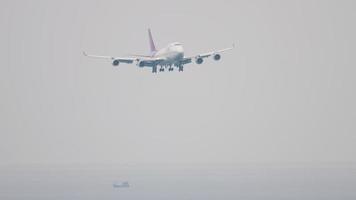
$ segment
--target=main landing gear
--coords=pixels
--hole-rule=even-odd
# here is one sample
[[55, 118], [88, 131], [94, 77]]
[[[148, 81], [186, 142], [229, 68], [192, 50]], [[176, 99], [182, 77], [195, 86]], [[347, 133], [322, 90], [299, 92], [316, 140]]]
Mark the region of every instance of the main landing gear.
[[[164, 69], [168, 67], [168, 70], [169, 72], [174, 71], [174, 67], [171, 66], [173, 65], [167, 65], [163, 66], [164, 65], [160, 66], [159, 71], [159, 72], [163, 72], [166, 70]], [[183, 65], [175, 65], [173, 66], [177, 67], [179, 72], [183, 72]], [[152, 66], [152, 73], [157, 73], [157, 66]]]
[[179, 65], [181, 66], [178, 66], [179, 72], [183, 72], [183, 65]]

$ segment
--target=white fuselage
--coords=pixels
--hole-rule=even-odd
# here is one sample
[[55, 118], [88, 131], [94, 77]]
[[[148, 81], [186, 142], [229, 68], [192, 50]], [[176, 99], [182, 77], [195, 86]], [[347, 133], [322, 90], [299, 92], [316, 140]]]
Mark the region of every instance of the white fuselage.
[[164, 58], [164, 61], [160, 64], [165, 65], [174, 65], [178, 63], [184, 58], [184, 50], [182, 44], [176, 42], [170, 44], [166, 47], [161, 49], [154, 53], [153, 57], [162, 58]]

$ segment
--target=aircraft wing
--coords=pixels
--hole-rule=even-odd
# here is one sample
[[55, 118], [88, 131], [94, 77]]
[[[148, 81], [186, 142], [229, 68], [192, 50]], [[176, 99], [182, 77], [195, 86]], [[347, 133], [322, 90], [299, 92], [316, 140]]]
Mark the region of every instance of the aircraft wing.
[[142, 58], [137, 58], [137, 64], [139, 67], [143, 67], [147, 66], [151, 67], [159, 65], [159, 64], [165, 60], [164, 58], [154, 57], [155, 58], [144, 57]]
[[132, 63], [136, 60], [138, 59], [134, 57], [118, 57], [108, 56], [96, 55], [92, 55], [88, 54], [85, 52], [83, 52], [84, 55], [88, 57], [102, 59], [114, 60], [120, 62], [124, 63], [128, 63], [128, 64]]
[[[194, 58], [195, 60], [201, 58], [199, 59], [203, 59], [211, 56], [218, 55], [220, 56], [220, 54], [226, 51], [232, 50], [235, 46], [235, 45], [234, 43], [231, 47], [227, 48], [214, 51], [211, 51], [206, 53], [202, 53], [195, 56], [189, 57], [184, 58], [182, 62], [182, 64], [186, 64], [191, 63]], [[219, 58], [220, 60], [220, 57]]]
[[118, 64], [121, 63], [125, 63], [130, 64], [134, 62], [137, 62], [137, 64], [139, 67], [152, 66], [158, 65], [158, 64], [166, 59], [158, 57], [153, 57], [138, 55], [132, 55], [128, 57], [116, 57], [110, 56], [94, 55], [88, 54], [85, 52], [83, 52], [84, 55], [88, 57], [102, 59], [112, 60], [114, 66], [120, 65]]

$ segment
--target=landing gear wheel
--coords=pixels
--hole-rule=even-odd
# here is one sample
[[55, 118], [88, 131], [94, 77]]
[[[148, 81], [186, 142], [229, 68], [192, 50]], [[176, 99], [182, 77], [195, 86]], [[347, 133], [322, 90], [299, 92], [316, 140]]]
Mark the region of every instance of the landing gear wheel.
[[152, 73], [157, 73], [157, 67], [152, 67]]

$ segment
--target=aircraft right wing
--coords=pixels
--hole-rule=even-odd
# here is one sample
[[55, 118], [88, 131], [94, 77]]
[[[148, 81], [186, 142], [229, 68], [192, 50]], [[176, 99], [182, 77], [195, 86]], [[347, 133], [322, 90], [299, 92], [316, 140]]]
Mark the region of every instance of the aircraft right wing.
[[93, 58], [103, 59], [112, 60], [112, 64], [115, 66], [117, 66], [121, 63], [131, 64], [134, 62], [136, 62], [139, 67], [151, 66], [155, 66], [159, 64], [161, 62], [165, 60], [164, 58], [160, 58], [147, 56], [137, 55], [133, 55], [129, 57], [116, 57], [110, 56], [94, 55], [88, 54], [85, 52], [83, 52], [84, 56], [90, 57]]
[[83, 52], [84, 56], [91, 57], [91, 58], [95, 58], [104, 59], [113, 60], [113, 64], [117, 63], [117, 65], [122, 62], [123, 63], [131, 64], [132, 63], [136, 60], [137, 60], [137, 58], [131, 57], [123, 58], [125, 57], [116, 57], [108, 56], [96, 55], [92, 55], [88, 54], [85, 52]]

